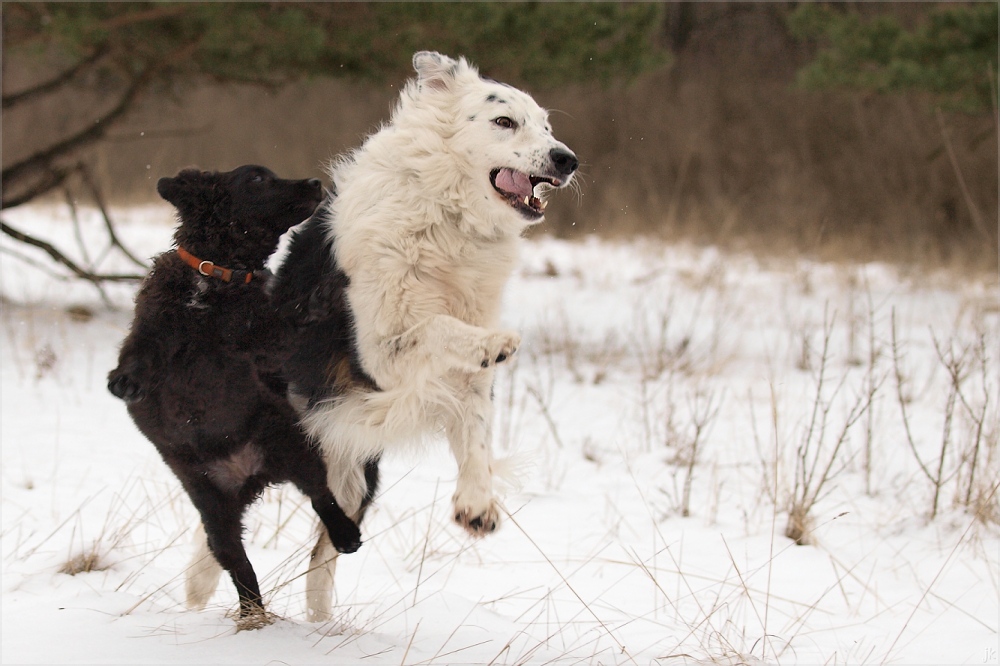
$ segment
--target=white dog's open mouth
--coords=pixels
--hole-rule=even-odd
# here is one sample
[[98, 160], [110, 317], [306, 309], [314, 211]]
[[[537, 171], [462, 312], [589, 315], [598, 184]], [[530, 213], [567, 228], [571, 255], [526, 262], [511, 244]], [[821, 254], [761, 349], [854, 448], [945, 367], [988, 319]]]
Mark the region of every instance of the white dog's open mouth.
[[512, 207], [528, 219], [539, 219], [543, 214], [547, 203], [536, 196], [534, 191], [535, 185], [544, 184], [558, 188], [562, 182], [551, 177], [530, 175], [507, 167], [492, 170], [490, 179], [495, 190], [505, 198]]

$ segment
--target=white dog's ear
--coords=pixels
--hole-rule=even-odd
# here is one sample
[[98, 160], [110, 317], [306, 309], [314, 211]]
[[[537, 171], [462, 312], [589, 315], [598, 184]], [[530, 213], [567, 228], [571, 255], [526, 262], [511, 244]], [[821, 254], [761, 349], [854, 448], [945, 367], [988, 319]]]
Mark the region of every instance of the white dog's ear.
[[460, 63], [449, 57], [433, 51], [421, 51], [414, 54], [412, 62], [417, 75], [418, 82], [421, 86], [437, 90], [447, 90], [455, 79]]

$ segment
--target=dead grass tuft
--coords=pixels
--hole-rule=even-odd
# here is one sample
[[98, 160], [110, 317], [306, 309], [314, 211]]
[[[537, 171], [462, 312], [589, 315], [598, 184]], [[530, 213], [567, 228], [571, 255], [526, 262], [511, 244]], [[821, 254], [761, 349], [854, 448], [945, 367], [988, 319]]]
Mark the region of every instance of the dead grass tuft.
[[60, 573], [74, 576], [83, 573], [108, 570], [112, 565], [106, 558], [104, 553], [99, 550], [99, 542], [94, 542], [91, 549], [73, 556], [57, 570]]
[[267, 610], [260, 610], [241, 617], [237, 617], [236, 622], [236, 628], [238, 632], [243, 631], [251, 631], [263, 628], [272, 624], [281, 618], [277, 615]]

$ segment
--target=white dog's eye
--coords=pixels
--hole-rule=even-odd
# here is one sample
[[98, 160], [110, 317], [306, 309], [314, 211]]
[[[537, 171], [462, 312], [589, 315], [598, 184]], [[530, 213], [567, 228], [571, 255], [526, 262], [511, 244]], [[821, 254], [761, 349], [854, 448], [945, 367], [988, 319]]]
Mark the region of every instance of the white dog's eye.
[[493, 120], [493, 123], [499, 127], [507, 129], [517, 129], [518, 125], [515, 121], [508, 117], [498, 117]]

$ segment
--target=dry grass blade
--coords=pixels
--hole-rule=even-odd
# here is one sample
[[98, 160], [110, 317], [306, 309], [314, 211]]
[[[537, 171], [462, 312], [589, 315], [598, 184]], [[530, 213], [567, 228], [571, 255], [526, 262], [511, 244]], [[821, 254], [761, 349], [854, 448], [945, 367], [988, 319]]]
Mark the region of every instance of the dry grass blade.
[[418, 621], [411, 635], [406, 647], [399, 665], [404, 666], [407, 664], [407, 657], [415, 639], [420, 626], [420, 622]]
[[[889, 647], [880, 663], [884, 665], [892, 659], [893, 650], [906, 631], [917, 612], [931, 593], [933, 588], [948, 566], [952, 559], [978, 522], [978, 517], [974, 516], [953, 547], [949, 552], [941, 566], [926, 587]], [[1000, 488], [1000, 481], [993, 486], [988, 499], [992, 498]]]
[[[428, 546], [430, 542], [430, 535], [431, 529], [434, 519], [433, 511], [430, 511], [429, 517], [419, 564], [416, 583], [414, 586], [412, 604], [415, 606], [417, 602], [419, 589], [424, 566], [426, 559]], [[431, 506], [435, 508], [439, 488], [439, 484], [435, 484], [435, 491]]]
[[500, 507], [509, 520], [515, 526], [534, 548], [543, 558], [571, 592], [595, 620], [601, 626], [605, 633], [617, 646], [622, 654], [626, 655], [627, 658], [634, 663], [637, 663], [628, 652], [626, 648], [611, 631], [605, 623], [593, 610], [589, 604], [585, 601], [543, 550], [538, 545], [535, 541], [523, 528], [509, 511], [501, 503]]

